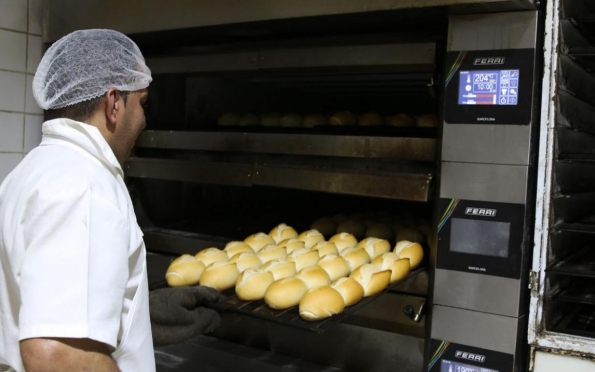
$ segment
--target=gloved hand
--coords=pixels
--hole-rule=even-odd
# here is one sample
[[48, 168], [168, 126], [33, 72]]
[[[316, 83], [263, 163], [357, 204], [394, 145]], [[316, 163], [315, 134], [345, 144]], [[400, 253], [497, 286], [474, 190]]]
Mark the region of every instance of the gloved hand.
[[149, 296], [149, 305], [153, 340], [154, 346], [159, 346], [178, 343], [211, 331], [220, 324], [220, 316], [215, 310], [204, 307], [202, 305], [218, 301], [219, 294], [215, 289], [202, 286], [190, 286], [159, 289], [151, 292]]

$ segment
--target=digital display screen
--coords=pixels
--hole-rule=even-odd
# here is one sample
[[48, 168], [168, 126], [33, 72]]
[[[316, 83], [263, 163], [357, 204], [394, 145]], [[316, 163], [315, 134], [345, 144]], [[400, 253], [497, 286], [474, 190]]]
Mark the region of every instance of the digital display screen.
[[505, 258], [509, 257], [510, 223], [508, 222], [489, 221], [466, 219], [452, 218], [451, 222], [450, 241], [450, 250], [454, 252], [461, 253], [481, 255]]
[[484, 70], [482, 71], [460, 71], [459, 90], [459, 105], [518, 105], [520, 70]]
[[443, 359], [441, 363], [441, 367], [440, 372], [497, 372], [499, 371], [491, 369], [455, 362]]

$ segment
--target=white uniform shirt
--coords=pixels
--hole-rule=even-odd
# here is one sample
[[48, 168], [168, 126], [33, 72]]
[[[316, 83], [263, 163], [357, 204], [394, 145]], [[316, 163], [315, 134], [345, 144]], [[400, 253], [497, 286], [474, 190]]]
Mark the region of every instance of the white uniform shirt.
[[123, 172], [110, 147], [95, 127], [67, 119], [57, 119], [43, 123], [43, 138], [40, 146], [31, 151], [0, 186], [0, 371], [24, 371], [19, 349], [19, 340], [42, 337], [88, 338], [107, 344], [115, 350], [112, 354], [122, 372], [155, 371], [155, 365], [149, 319], [145, 248], [123, 177]]

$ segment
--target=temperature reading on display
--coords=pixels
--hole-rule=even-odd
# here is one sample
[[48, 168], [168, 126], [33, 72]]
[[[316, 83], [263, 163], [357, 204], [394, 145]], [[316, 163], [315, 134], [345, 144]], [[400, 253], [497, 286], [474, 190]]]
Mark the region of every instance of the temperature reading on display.
[[490, 70], [488, 71], [460, 71], [459, 92], [459, 105], [518, 105], [518, 95], [520, 70]]
[[481, 367], [464, 364], [447, 360], [442, 360], [440, 372], [498, 372], [497, 370], [489, 369]]

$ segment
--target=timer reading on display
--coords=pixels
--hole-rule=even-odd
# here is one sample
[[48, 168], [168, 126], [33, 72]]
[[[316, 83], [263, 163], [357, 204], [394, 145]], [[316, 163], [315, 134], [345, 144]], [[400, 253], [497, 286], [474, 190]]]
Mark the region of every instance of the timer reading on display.
[[440, 372], [498, 372], [497, 370], [489, 369], [481, 367], [460, 363], [447, 360], [442, 360]]
[[520, 70], [484, 70], [482, 71], [460, 71], [459, 90], [459, 105], [518, 105], [519, 83]]

